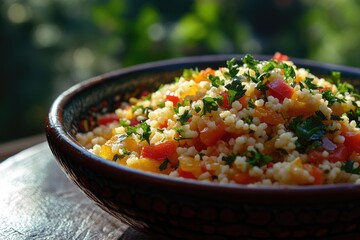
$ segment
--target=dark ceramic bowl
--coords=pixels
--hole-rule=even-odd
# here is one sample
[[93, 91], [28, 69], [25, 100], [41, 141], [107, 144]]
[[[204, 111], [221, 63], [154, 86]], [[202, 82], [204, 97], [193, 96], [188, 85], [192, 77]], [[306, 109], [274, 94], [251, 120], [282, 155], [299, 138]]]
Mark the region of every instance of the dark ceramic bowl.
[[[278, 238], [301, 239], [311, 239], [315, 237], [325, 239], [346, 238], [359, 239], [360, 229], [360, 186], [349, 184], [318, 186], [302, 186], [294, 187], [284, 186], [251, 188], [239, 185], [222, 185], [172, 178], [131, 169], [103, 159], [90, 153], [75, 140], [75, 134], [79, 131], [83, 131], [83, 120], [92, 118], [96, 112], [110, 112], [119, 106], [120, 102], [138, 94], [143, 90], [156, 90], [160, 84], [172, 81], [175, 76], [179, 76], [184, 68], [200, 68], [225, 66], [225, 62], [233, 57], [239, 60], [243, 55], [217, 55], [185, 58], [146, 64], [123, 69], [96, 77], [72, 87], [57, 98], [51, 109], [47, 120], [46, 129], [48, 142], [53, 153], [66, 174], [83, 192], [103, 209], [125, 223], [140, 231], [159, 236], [167, 236], [171, 239], [274, 239]], [[316, 74], [324, 76], [330, 74], [332, 70], [341, 71], [343, 79], [357, 85], [360, 79], [360, 69], [330, 65], [299, 59], [292, 59], [296, 65], [309, 69]], [[267, 56], [254, 56], [259, 59], [271, 59]]]

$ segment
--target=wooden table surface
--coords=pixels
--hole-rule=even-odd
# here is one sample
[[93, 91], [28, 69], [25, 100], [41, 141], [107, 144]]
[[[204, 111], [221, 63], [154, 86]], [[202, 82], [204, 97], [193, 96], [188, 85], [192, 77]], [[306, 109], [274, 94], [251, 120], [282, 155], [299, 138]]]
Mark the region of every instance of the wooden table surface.
[[117, 220], [105, 212], [97, 206], [80, 191], [73, 183], [69, 181], [61, 170], [54, 158], [46, 142], [44, 142], [29, 148], [7, 159], [0, 164], [0, 239], [12, 240], [27, 239], [90, 239], [149, 240], [150, 238], [136, 231]]

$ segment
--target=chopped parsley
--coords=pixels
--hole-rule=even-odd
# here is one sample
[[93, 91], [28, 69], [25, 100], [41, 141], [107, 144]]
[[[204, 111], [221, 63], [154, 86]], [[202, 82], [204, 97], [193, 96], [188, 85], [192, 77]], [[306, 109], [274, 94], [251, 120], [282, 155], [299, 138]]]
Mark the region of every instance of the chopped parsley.
[[192, 115], [189, 109], [184, 110], [183, 114], [179, 115], [179, 107], [181, 106], [178, 102], [177, 107], [174, 107], [174, 112], [178, 115], [179, 119], [178, 119], [181, 124], [181, 125], [185, 125], [192, 116]]
[[187, 138], [183, 137], [183, 134], [184, 130], [182, 128], [178, 127], [174, 128], [174, 129], [177, 133], [178, 131], [179, 137], [174, 137], [174, 140], [178, 141], [181, 140], [189, 139], [191, 138]]
[[194, 109], [196, 113], [199, 113], [201, 110], [202, 109], [198, 106], [195, 106]]
[[248, 104], [249, 107], [251, 108], [255, 108], [256, 106], [255, 107], [255, 102], [253, 98], [250, 98]]
[[264, 83], [263, 81], [259, 81], [256, 86], [256, 89], [262, 92], [264, 96], [265, 99], [266, 97], [266, 92], [268, 89], [267, 84], [266, 86], [266, 82]]
[[237, 155], [233, 154], [228, 156], [223, 156], [222, 158], [222, 162], [223, 160], [226, 164], [231, 166], [234, 162], [236, 159]]
[[159, 170], [161, 171], [165, 170], [170, 162], [169, 159], [165, 158], [165, 159], [159, 166]]
[[128, 127], [130, 125], [128, 120], [122, 119], [121, 119], [119, 123], [119, 126], [126, 127]]
[[228, 70], [229, 72], [225, 75], [227, 75], [231, 78], [235, 78], [236, 77], [238, 72], [239, 72], [239, 66], [236, 62], [236, 60], [237, 59], [233, 58], [232, 59], [226, 62]]
[[246, 91], [245, 87], [242, 83], [240, 79], [237, 77], [235, 77], [232, 81], [232, 82], [224, 86], [228, 89], [229, 96], [228, 94], [228, 100], [230, 105], [235, 101], [239, 99], [244, 95]]
[[165, 106], [165, 102], [162, 102], [158, 104], [157, 107], [160, 108], [164, 108]]
[[261, 167], [272, 161], [274, 159], [270, 156], [257, 151], [248, 151], [246, 155], [247, 157], [247, 161], [250, 165], [254, 166]]
[[141, 106], [133, 106], [131, 109], [133, 113], [137, 111], [139, 109], [142, 111], [140, 112], [147, 116], [149, 112], [149, 111], [154, 110], [150, 107], [146, 107], [139, 105]]
[[179, 115], [179, 120], [182, 125], [186, 124], [191, 117], [192, 117], [192, 115], [189, 110], [185, 110], [183, 114], [181, 115]]
[[253, 55], [247, 54], [242, 58], [241, 57], [242, 62], [247, 65], [247, 67], [251, 69], [258, 75], [259, 71], [258, 72], [257, 64], [261, 63], [252, 56]]
[[[246, 161], [252, 166], [256, 166], [261, 167], [272, 161], [273, 159], [271, 156], [261, 153], [257, 151], [248, 151], [245, 153]], [[230, 154], [232, 155], [224, 156], [222, 158], [222, 162], [223, 160], [226, 164], [231, 166], [235, 161], [238, 155], [234, 154]]]
[[345, 172], [353, 174], [357, 174], [360, 175], [360, 167], [355, 168], [354, 166], [355, 162], [356, 161], [350, 160], [348, 161], [347, 161], [343, 163], [342, 162], [341, 170], [345, 171]]
[[[231, 82], [225, 86], [228, 90], [228, 101], [230, 105], [235, 101], [242, 97], [245, 93], [246, 92], [245, 87], [242, 83], [242, 82], [239, 76], [237, 76], [237, 75], [239, 71], [239, 65], [237, 64], [235, 59], [234, 58], [228, 61], [227, 62], [227, 67], [229, 72], [226, 73], [227, 76], [230, 77]], [[251, 55], [247, 55], [243, 58], [252, 61], [249, 59], [253, 57]], [[213, 81], [215, 84], [219, 84], [220, 79], [215, 81], [215, 79], [211, 80], [213, 85]]]
[[223, 102], [222, 97], [215, 98], [209, 97], [205, 97], [201, 100], [203, 101], [203, 106], [202, 115], [205, 115], [207, 113], [212, 113], [210, 112], [214, 111], [218, 110], [219, 104], [220, 106]]
[[304, 84], [300, 82], [300, 85], [301, 89], [306, 88], [310, 90], [316, 90], [320, 88], [323, 88], [316, 85], [317, 84], [312, 83], [313, 79], [314, 78], [308, 78], [308, 77], [304, 80]]
[[191, 77], [195, 74], [198, 74], [199, 72], [199, 70], [197, 69], [193, 69], [189, 68], [191, 69], [184, 69], [183, 74], [182, 72], [182, 77], [186, 78], [184, 79], [188, 79], [193, 78]]
[[269, 62], [265, 64], [262, 68], [263, 74], [268, 73], [276, 67], [277, 63], [276, 61], [272, 60], [269, 61]]
[[329, 78], [326, 80], [333, 84], [337, 87], [339, 93], [343, 94], [345, 93], [349, 93], [353, 95], [355, 97], [359, 97], [359, 94], [355, 92], [355, 87], [351, 84], [347, 82], [343, 81], [341, 81], [341, 73], [336, 71], [333, 71], [330, 78]]
[[[150, 140], [151, 130], [150, 126], [144, 121], [142, 122], [136, 126], [128, 126], [126, 134], [129, 136], [132, 134], [134, 134], [139, 135], [140, 139], [140, 141], [144, 141], [145, 139], [150, 145]], [[139, 134], [138, 131], [140, 129], [142, 129], [142, 134]]]
[[124, 158], [126, 156], [130, 155], [131, 152], [130, 151], [126, 149], [122, 149], [123, 154], [122, 155], [116, 154], [114, 155], [112, 161], [116, 161], [115, 162], [120, 159]]
[[322, 95], [323, 98], [328, 101], [328, 105], [331, 106], [336, 102], [343, 103], [347, 101], [343, 98], [340, 98], [334, 95], [331, 91], [332, 90], [327, 90], [323, 92]]
[[294, 68], [292, 66], [285, 64], [287, 63], [282, 63], [281, 65], [282, 69], [283, 67], [285, 80], [292, 79], [293, 79], [297, 76], [296, 75]]
[[211, 82], [212, 86], [217, 87], [224, 85], [224, 80], [222, 79], [220, 79], [220, 77], [213, 75], [210, 74], [208, 77], [208, 78]]
[[349, 121], [355, 121], [358, 128], [359, 126], [360, 128], [360, 109], [357, 105], [354, 111], [353, 109], [352, 109], [346, 113], [346, 115], [349, 119]]
[[322, 122], [326, 119], [324, 115], [321, 111], [317, 111], [314, 115], [309, 117], [305, 119], [301, 116], [295, 118], [291, 121], [289, 125], [289, 129], [294, 132], [294, 133], [298, 138], [295, 143], [298, 151], [302, 153], [305, 153], [320, 146], [322, 143], [321, 141], [326, 132], [326, 125]]
[[119, 154], [115, 154], [112, 159], [112, 161], [116, 162], [117, 160], [121, 158]]

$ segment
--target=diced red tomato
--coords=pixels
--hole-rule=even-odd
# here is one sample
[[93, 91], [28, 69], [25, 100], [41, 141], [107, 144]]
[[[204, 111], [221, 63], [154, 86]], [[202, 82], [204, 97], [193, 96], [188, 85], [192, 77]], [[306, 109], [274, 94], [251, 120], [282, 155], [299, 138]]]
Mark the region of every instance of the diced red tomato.
[[234, 180], [236, 183], [243, 184], [249, 184], [254, 183], [258, 181], [259, 181], [259, 179], [255, 177], [251, 176], [250, 176], [248, 172], [239, 172], [234, 174]]
[[319, 168], [310, 164], [304, 164], [304, 168], [310, 173], [310, 175], [314, 177], [314, 181], [313, 184], [316, 185], [320, 185], [324, 183], [324, 179], [325, 180], [323, 171]]
[[268, 162], [266, 165], [266, 169], [270, 169], [273, 168], [274, 164], [273, 162]]
[[360, 133], [348, 132], [346, 132], [342, 135], [344, 135], [345, 139], [344, 145], [351, 151], [356, 151], [354, 152], [360, 153]]
[[196, 150], [200, 152], [201, 151], [206, 149], [207, 147], [201, 140], [200, 136], [197, 137], [193, 139], [193, 144]]
[[130, 122], [130, 126], [135, 126], [139, 124], [140, 123], [137, 119], [136, 117], [135, 117], [131, 119]]
[[115, 114], [109, 114], [103, 115], [98, 117], [97, 122], [98, 125], [105, 125], [113, 122], [117, 122], [119, 121], [119, 117], [114, 113]]
[[229, 109], [231, 108], [231, 104], [229, 104], [228, 97], [229, 93], [227, 92], [223, 92], [219, 94], [222, 96], [223, 100], [223, 104], [220, 106], [225, 109]]
[[207, 172], [211, 174], [212, 176], [214, 174], [215, 170], [209, 169], [208, 170], [205, 164], [201, 164], [203, 165], [200, 165], [201, 171], [203, 173]]
[[324, 161], [325, 160], [327, 160], [331, 162], [335, 162], [339, 161], [343, 162], [348, 160], [349, 155], [349, 151], [347, 147], [343, 146], [337, 146], [337, 148], [333, 150], [328, 150], [326, 151], [330, 154], [327, 156], [323, 156], [323, 151], [324, 149], [322, 148], [310, 151], [308, 154], [308, 158], [309, 162], [314, 163], [320, 163]]
[[196, 179], [196, 178], [193, 174], [192, 172], [184, 171], [180, 168], [178, 168], [178, 172], [179, 176], [184, 178], [191, 179]]
[[202, 130], [200, 132], [200, 138], [202, 142], [203, 143], [207, 146], [211, 146], [215, 144], [226, 134], [225, 127], [225, 123], [223, 122], [219, 122], [216, 127], [217, 128], [210, 128], [206, 127]]
[[152, 145], [148, 145], [144, 146], [141, 152], [142, 157], [147, 158], [154, 159], [152, 160], [162, 161], [166, 159], [168, 159], [172, 162], [177, 161], [177, 155], [176, 150], [178, 146], [178, 142], [174, 141], [167, 141], [158, 144]]
[[146, 97], [150, 94], [150, 92], [146, 90], [142, 91], [139, 97], [141, 98]]
[[171, 101], [172, 102], [174, 107], [177, 106], [177, 102], [178, 104], [180, 100], [179, 97], [178, 97], [174, 95], [168, 94], [168, 96], [167, 94], [165, 98], [167, 101]]
[[279, 52], [277, 52], [273, 55], [272, 59], [273, 57], [273, 60], [280, 61], [288, 61], [289, 59], [290, 58], [286, 55]]
[[[219, 94], [222, 96], [223, 100], [223, 104], [221, 106], [222, 108], [227, 109], [229, 109], [233, 106], [229, 103], [228, 99], [229, 93], [227, 92], [223, 92]], [[245, 106], [246, 108], [247, 106], [249, 101], [249, 97], [245, 95], [243, 96], [236, 101], [239, 101], [244, 109]]]
[[277, 79], [267, 84], [268, 89], [267, 94], [268, 95], [272, 96], [278, 99], [281, 104], [285, 98], [291, 98], [292, 94], [293, 96], [294, 89], [282, 80], [281, 79]]

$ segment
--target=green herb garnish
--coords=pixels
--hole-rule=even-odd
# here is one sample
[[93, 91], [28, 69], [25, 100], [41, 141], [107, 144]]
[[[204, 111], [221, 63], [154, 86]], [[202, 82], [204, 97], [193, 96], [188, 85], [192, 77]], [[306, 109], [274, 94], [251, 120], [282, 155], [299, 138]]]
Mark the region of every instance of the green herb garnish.
[[195, 74], [198, 74], [199, 72], [199, 70], [197, 69], [184, 69], [183, 74], [182, 72], [182, 77], [186, 78], [184, 79], [188, 79], [193, 78], [191, 77]]
[[255, 166], [261, 167], [272, 161], [273, 159], [271, 156], [261, 153], [257, 151], [248, 151], [247, 155], [246, 153], [247, 159], [247, 161], [250, 165]]
[[336, 97], [331, 91], [332, 90], [327, 90], [323, 92], [322, 95], [323, 98], [328, 101], [328, 106], [332, 106], [335, 102], [343, 103], [347, 101], [343, 98]]
[[220, 77], [212, 75], [209, 75], [208, 78], [211, 82], [212, 86], [217, 87], [224, 85], [224, 80], [220, 79]]
[[119, 126], [126, 127], [128, 127], [130, 125], [128, 120], [121, 119], [119, 123]]
[[313, 79], [314, 78], [306, 78], [304, 81], [306, 88], [310, 90], [316, 90], [320, 88], [323, 88], [318, 86], [317, 85], [312, 83]]
[[345, 171], [345, 172], [353, 174], [358, 174], [359, 176], [360, 172], [360, 167], [355, 168], [354, 166], [355, 162], [356, 161], [350, 160], [349, 161], [345, 161], [347, 162], [342, 163], [341, 170]]
[[165, 170], [170, 162], [169, 159], [165, 158], [165, 159], [159, 166], [159, 170], [161, 171]]
[[248, 106], [251, 108], [255, 108], [256, 106], [255, 107], [255, 102], [253, 98], [250, 98], [249, 103], [248, 101]]
[[227, 66], [229, 72], [225, 74], [227, 75], [231, 78], [235, 78], [236, 77], [238, 72], [239, 72], [239, 66], [236, 62], [236, 60], [237, 59], [233, 58], [232, 59], [226, 62]]
[[228, 156], [223, 156], [222, 158], [222, 162], [223, 160], [226, 164], [231, 166], [234, 162], [236, 159], [237, 155], [233, 154]]
[[120, 159], [124, 158], [126, 156], [130, 155], [131, 152], [130, 151], [126, 149], [122, 149], [123, 154], [122, 155], [116, 154], [114, 155], [112, 161], [116, 161], [115, 162]]
[[337, 88], [339, 93], [344, 94], [344, 93], [348, 93], [352, 94], [356, 96], [359, 94], [355, 93], [355, 89], [353, 85], [347, 82], [342, 82], [341, 79], [341, 73], [336, 71], [333, 71], [330, 78], [326, 79], [331, 83], [334, 84]]
[[205, 97], [202, 99], [204, 107], [203, 108], [202, 115], [205, 115], [207, 113], [212, 113], [210, 112], [214, 111], [218, 110], [219, 105], [222, 105], [223, 102], [222, 97], [215, 98], [209, 97]]
[[244, 95], [246, 91], [245, 87], [242, 83], [240, 79], [237, 77], [233, 79], [232, 82], [224, 86], [228, 89], [229, 96], [228, 94], [228, 101], [230, 105], [235, 101], [239, 99]]
[[131, 109], [133, 113], [137, 111], [139, 109], [142, 111], [140, 112], [146, 116], [148, 115], [149, 111], [154, 110], [150, 107], [146, 107], [139, 105], [141, 106], [133, 106]]
[[[148, 143], [149, 144], [150, 144], [150, 140], [149, 140], [151, 133], [151, 129], [149, 125], [144, 121], [142, 122], [136, 126], [128, 126], [126, 134], [129, 136], [132, 134], [135, 134], [140, 136], [140, 141], [146, 140]], [[138, 131], [140, 129], [142, 129], [142, 134], [139, 134]]]
[[326, 125], [322, 122], [326, 119], [323, 113], [318, 110], [314, 115], [304, 119], [300, 116], [295, 118], [291, 121], [289, 125], [289, 129], [294, 132], [294, 133], [298, 138], [296, 141], [297, 150], [302, 153], [308, 152], [310, 150], [316, 148], [322, 144], [321, 141], [326, 132]]
[[[192, 116], [191, 112], [189, 111], [191, 110], [184, 110], [183, 114], [179, 115], [179, 107], [181, 106], [185, 106], [178, 103], [177, 102], [177, 106], [173, 108], [175, 113], [179, 116], [179, 120], [181, 124], [182, 125], [186, 124], [188, 121]], [[184, 100], [184, 104], [191, 104], [191, 102], [190, 101], [186, 101], [186, 103]]]
[[284, 74], [285, 80], [292, 79], [293, 79], [297, 76], [296, 75], [294, 68], [292, 66], [288, 65], [285, 63], [281, 63], [281, 67], [283, 68], [284, 72]]
[[185, 110], [183, 114], [181, 115], [179, 115], [179, 120], [181, 124], [182, 125], [186, 124], [188, 121], [192, 116], [192, 115], [189, 110]]
[[360, 128], [360, 108], [358, 107], [356, 107], [354, 111], [353, 109], [347, 112], [346, 115], [349, 119], [349, 121], [355, 121], [358, 128], [359, 126]]
[[267, 73], [272, 70], [276, 67], [278, 63], [276, 61], [272, 60], [269, 61], [269, 62], [262, 67], [263, 74], [266, 73]]
[[252, 56], [253, 55], [247, 54], [241, 59], [243, 63], [247, 65], [247, 67], [251, 69], [258, 75], [259, 72], [257, 68], [257, 64], [261, 63]]

